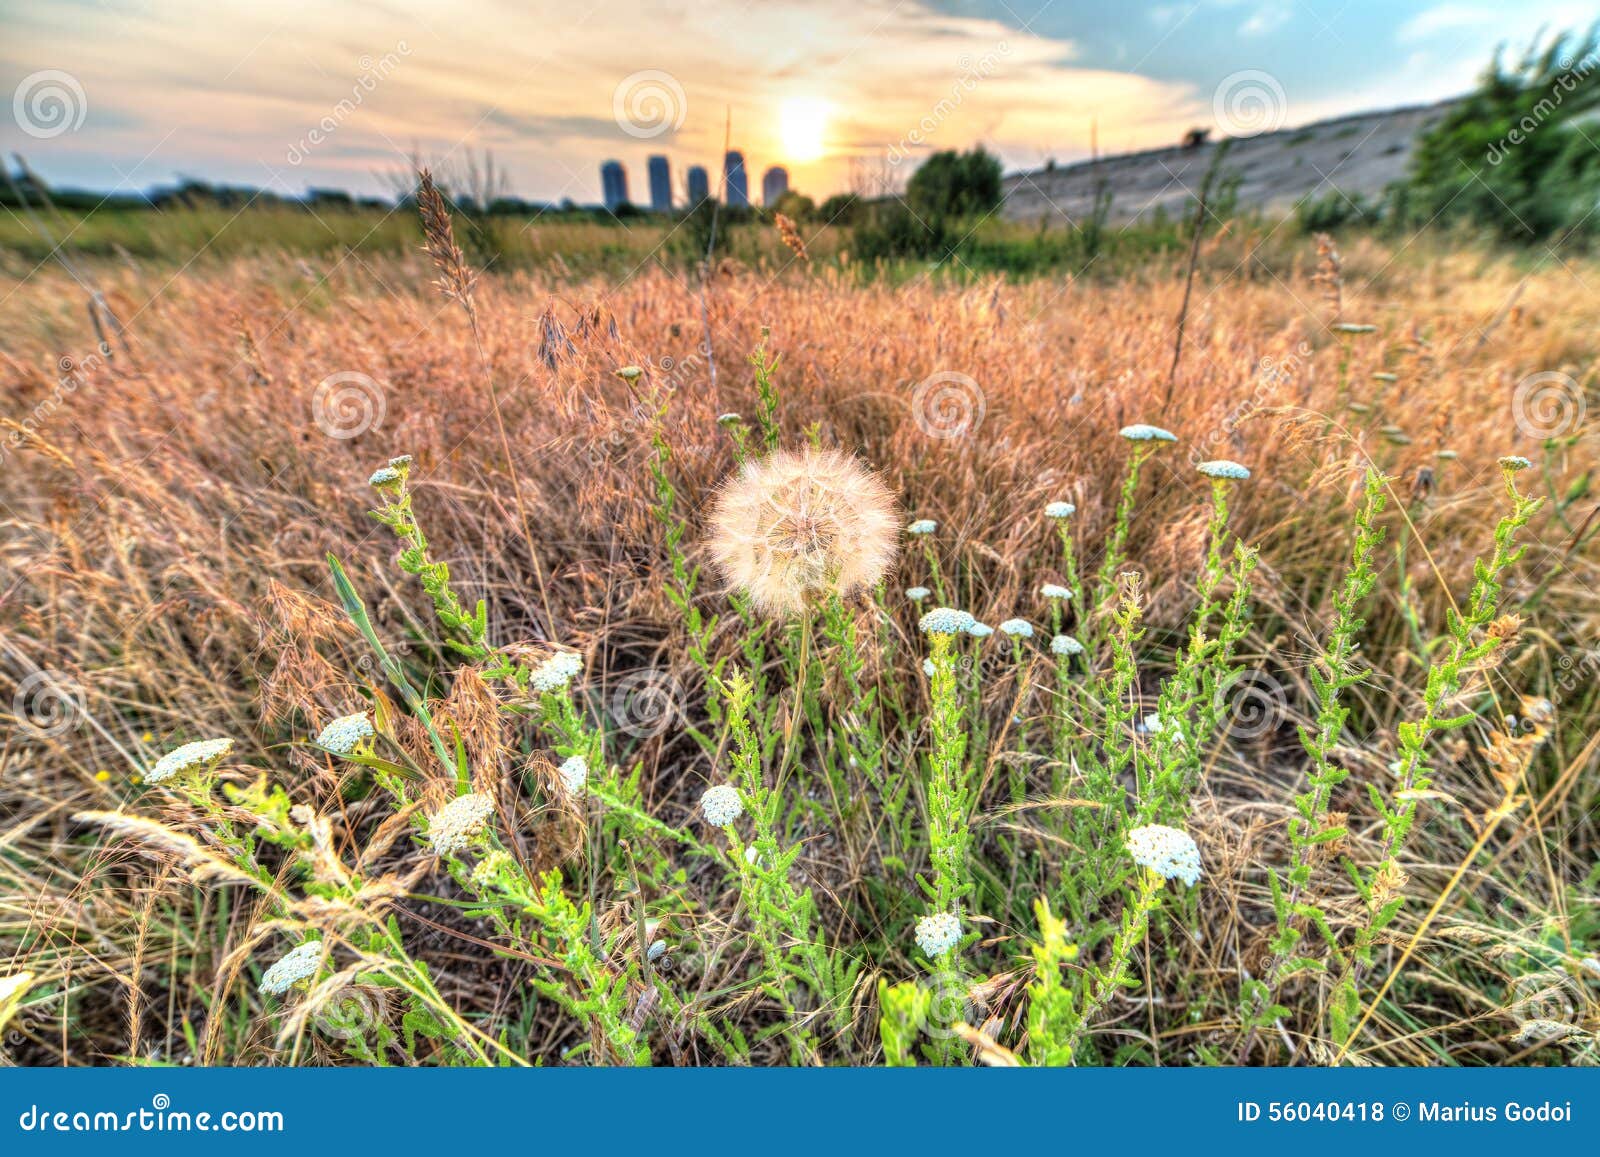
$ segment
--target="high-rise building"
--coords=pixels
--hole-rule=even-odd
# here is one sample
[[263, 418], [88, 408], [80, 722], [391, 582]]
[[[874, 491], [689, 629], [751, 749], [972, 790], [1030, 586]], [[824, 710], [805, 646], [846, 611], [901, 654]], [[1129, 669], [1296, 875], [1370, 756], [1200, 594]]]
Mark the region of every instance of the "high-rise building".
[[648, 158], [647, 166], [651, 206], [654, 212], [669, 212], [672, 208], [672, 194], [669, 159], [663, 155], [653, 155]]
[[772, 166], [763, 174], [762, 189], [763, 204], [771, 209], [789, 190], [789, 180], [787, 170], [780, 166]]
[[696, 165], [690, 167], [687, 171], [687, 199], [690, 209], [695, 208], [708, 199], [710, 195], [708, 173], [704, 166]]
[[728, 206], [748, 206], [750, 203], [744, 157], [739, 150], [731, 150], [725, 154], [724, 171], [725, 201]]
[[602, 164], [600, 169], [602, 185], [603, 203], [608, 210], [615, 211], [624, 204], [629, 202], [627, 172], [621, 161], [609, 160]]

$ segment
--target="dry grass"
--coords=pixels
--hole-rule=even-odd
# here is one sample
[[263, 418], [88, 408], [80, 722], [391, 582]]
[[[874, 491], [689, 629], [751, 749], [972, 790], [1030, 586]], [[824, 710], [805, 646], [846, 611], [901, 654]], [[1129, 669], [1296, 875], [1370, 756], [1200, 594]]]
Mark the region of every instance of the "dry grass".
[[[1528, 772], [1529, 802], [1468, 857], [1500, 787], [1466, 743], [1442, 769], [1406, 866], [1410, 899], [1386, 958], [1392, 965], [1458, 868], [1463, 870], [1355, 1054], [1386, 1063], [1500, 1063], [1565, 1055], [1518, 1039], [1532, 977], [1550, 973], [1572, 1017], [1596, 1030], [1596, 987], [1564, 977], [1562, 962], [1596, 952], [1596, 643], [1600, 582], [1588, 496], [1567, 499], [1595, 460], [1591, 429], [1547, 452], [1513, 425], [1511, 391], [1528, 373], [1565, 368], [1592, 392], [1600, 327], [1567, 269], [1521, 270], [1469, 253], [1355, 245], [1344, 256], [1344, 315], [1380, 328], [1347, 344], [1330, 333], [1312, 265], [1267, 274], [1219, 248], [1202, 263], [1171, 404], [1161, 405], [1183, 279], [1160, 265], [1113, 284], [854, 285], [828, 272], [721, 270], [705, 288], [710, 351], [697, 286], [653, 270], [620, 285], [487, 276], [475, 286], [476, 322], [516, 466], [508, 464], [473, 333], [458, 310], [432, 293], [422, 258], [326, 266], [272, 256], [169, 274], [111, 265], [96, 271], [129, 340], [100, 353], [77, 285], [50, 270], [0, 284], [2, 416], [30, 433], [6, 439], [0, 475], [0, 710], [42, 711], [53, 687], [68, 697], [69, 724], [48, 734], [7, 718], [0, 764], [0, 969], [32, 969], [47, 995], [24, 1011], [16, 1058], [77, 1065], [133, 1056], [249, 1063], [287, 1057], [239, 967], [263, 934], [254, 902], [236, 888], [194, 889], [168, 859], [142, 859], [74, 813], [160, 809], [136, 773], [175, 742], [220, 733], [333, 822], [341, 846], [361, 846], [381, 817], [323, 760], [283, 744], [360, 705], [371, 665], [334, 605], [323, 554], [338, 551], [368, 596], [383, 639], [425, 665], [440, 644], [423, 596], [387, 566], [393, 542], [367, 519], [369, 471], [405, 451], [437, 550], [507, 643], [555, 640], [587, 650], [606, 705], [637, 669], [670, 665], [694, 719], [704, 697], [684, 659], [684, 626], [664, 593], [664, 532], [649, 514], [653, 398], [671, 394], [661, 429], [693, 531], [732, 458], [718, 414], [754, 408], [748, 353], [771, 326], [786, 434], [852, 450], [885, 475], [907, 512], [941, 522], [965, 606], [990, 622], [1021, 612], [1058, 557], [1040, 508], [1052, 498], [1076, 502], [1091, 569], [1120, 483], [1122, 423], [1161, 422], [1199, 455], [1250, 462], [1257, 478], [1237, 495], [1236, 528], [1264, 554], [1247, 660], [1287, 688], [1280, 723], [1246, 744], [1219, 746], [1193, 821], [1209, 865], [1195, 929], [1143, 963], [1153, 977], [1102, 1029], [1171, 1064], [1232, 1041], [1240, 969], [1258, 967], [1271, 920], [1260, 866], [1283, 858], [1282, 826], [1305, 763], [1292, 732], [1307, 703], [1305, 676], [1344, 559], [1362, 452], [1398, 478], [1384, 571], [1363, 640], [1371, 675], [1355, 702], [1340, 810], [1351, 814], [1347, 852], [1358, 859], [1378, 838], [1364, 784], [1382, 783], [1447, 605], [1465, 591], [1499, 509], [1497, 454], [1526, 453], [1541, 469], [1528, 489], [1552, 495], [1506, 598], [1523, 618], [1519, 643], [1490, 679], [1506, 712], [1525, 694], [1555, 702], [1555, 735]], [[402, 839], [381, 860], [406, 883], [408, 944], [463, 1013], [517, 1017], [522, 964], [490, 954], [480, 930], [430, 898], [442, 882]], [[1153, 644], [1182, 622], [1203, 542], [1204, 487], [1175, 454], [1146, 479], [1129, 551], [1147, 573]], [[805, 863], [831, 941], [872, 938], [863, 913], [886, 920], [871, 851], [853, 837], [809, 842]], [[743, 965], [730, 894], [706, 880], [705, 910], [681, 915], [698, 948], [676, 964], [689, 987], [713, 993]], [[684, 820], [711, 772], [698, 748], [670, 729], [639, 744], [647, 800], [664, 819]], [[967, 374], [982, 392], [982, 422], [961, 437], [929, 437], [912, 406], [916, 384], [937, 373]], [[313, 415], [317, 383], [346, 372], [378, 382], [383, 420], [356, 437], [328, 437]], [[1305, 980], [1271, 1055], [1316, 1059], [1321, 992]], [[478, 722], [478, 760], [510, 766], [528, 755], [458, 686], [452, 704]], [[573, 1040], [557, 1011], [540, 1005], [516, 1027], [529, 1052], [550, 1058]], [[1024, 977], [998, 972], [985, 994], [992, 1025], [1016, 1024]], [[574, 847], [571, 823], [541, 814], [530, 838], [552, 862]], [[986, 913], [1003, 948], [1039, 882], [1017, 879], [1015, 911]], [[657, 1052], [659, 1063], [705, 1061], [690, 1025]], [[771, 1011], [749, 1002], [720, 1014], [760, 1025]], [[993, 830], [1029, 823], [1028, 813], [997, 812]], [[1327, 909], [1354, 910], [1334, 879]], [[633, 387], [613, 375], [630, 363], [646, 370]], [[895, 947], [877, 966], [911, 974]]]

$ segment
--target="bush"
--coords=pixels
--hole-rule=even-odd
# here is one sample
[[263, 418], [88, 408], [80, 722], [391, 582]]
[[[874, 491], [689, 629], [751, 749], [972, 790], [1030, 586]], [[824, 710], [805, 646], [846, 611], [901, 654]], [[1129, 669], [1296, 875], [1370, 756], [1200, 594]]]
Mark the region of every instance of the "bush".
[[942, 260], [953, 251], [957, 236], [940, 214], [923, 216], [899, 200], [873, 207], [865, 222], [857, 225], [853, 237], [853, 251], [858, 260], [872, 262], [881, 259], [908, 258]]
[[907, 186], [906, 201], [925, 217], [960, 217], [991, 212], [1000, 204], [1002, 171], [999, 160], [980, 146], [966, 153], [947, 151], [934, 154], [912, 176]]

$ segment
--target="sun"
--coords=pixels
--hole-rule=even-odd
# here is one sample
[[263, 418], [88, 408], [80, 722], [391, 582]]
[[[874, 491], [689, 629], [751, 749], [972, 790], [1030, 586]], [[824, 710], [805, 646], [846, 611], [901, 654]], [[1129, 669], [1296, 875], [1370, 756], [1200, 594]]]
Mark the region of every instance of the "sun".
[[825, 140], [829, 110], [827, 103], [819, 99], [802, 97], [784, 100], [780, 110], [780, 127], [783, 146], [787, 159], [798, 163], [814, 161], [822, 157], [827, 149]]

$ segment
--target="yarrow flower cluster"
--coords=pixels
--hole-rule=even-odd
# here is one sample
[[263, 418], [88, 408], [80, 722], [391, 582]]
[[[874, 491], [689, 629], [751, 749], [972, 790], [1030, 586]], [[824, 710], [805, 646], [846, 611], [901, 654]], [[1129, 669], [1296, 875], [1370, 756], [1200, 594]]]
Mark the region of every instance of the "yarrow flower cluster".
[[1137, 442], [1149, 442], [1156, 441], [1173, 443], [1177, 441], [1176, 435], [1165, 429], [1156, 426], [1145, 424], [1135, 424], [1121, 428], [1120, 435], [1125, 439]]
[[1050, 648], [1053, 654], [1065, 656], [1073, 656], [1082, 654], [1084, 650], [1083, 644], [1074, 637], [1066, 634], [1058, 634], [1052, 638]]
[[483, 832], [494, 811], [494, 801], [484, 793], [470, 793], [453, 799], [429, 819], [429, 837], [436, 854], [443, 855], [461, 851]]
[[1066, 600], [1071, 599], [1073, 593], [1070, 588], [1057, 584], [1043, 584], [1040, 589], [1040, 595], [1047, 599], [1055, 599]]
[[1214, 460], [1201, 463], [1197, 468], [1200, 473], [1214, 479], [1241, 480], [1246, 480], [1250, 478], [1251, 474], [1250, 470], [1241, 464], [1228, 460]]
[[974, 617], [968, 612], [940, 606], [924, 614], [919, 621], [919, 629], [926, 635], [953, 635], [971, 631], [978, 625]]
[[1165, 725], [1159, 714], [1151, 713], [1143, 716], [1140, 727], [1144, 732], [1153, 734], [1161, 732]]
[[937, 957], [954, 948], [961, 940], [962, 930], [958, 917], [949, 912], [939, 912], [920, 918], [917, 923], [915, 933], [916, 944], [930, 957]]
[[726, 426], [737, 424], [742, 421], [741, 415], [735, 412], [727, 412], [720, 415], [717, 419], [718, 424]]
[[905, 595], [909, 600], [919, 603], [923, 601], [929, 597], [931, 593], [929, 588], [921, 586], [913, 586], [905, 590]]
[[1001, 623], [999, 629], [1002, 633], [1015, 638], [1032, 638], [1034, 634], [1033, 626], [1023, 619], [1013, 618]]
[[967, 628], [967, 633], [972, 637], [981, 639], [991, 636], [994, 632], [994, 628], [980, 622], [974, 621], [972, 625]]
[[230, 738], [219, 738], [188, 743], [162, 756], [144, 776], [146, 783], [162, 783], [184, 772], [202, 768], [209, 770], [232, 750], [235, 741]]
[[401, 471], [391, 466], [385, 466], [377, 469], [369, 476], [369, 485], [378, 489], [397, 486], [403, 479]]
[[282, 995], [296, 984], [314, 976], [320, 966], [323, 945], [321, 940], [313, 940], [304, 943], [291, 950], [266, 970], [259, 985], [259, 990], [265, 994]]
[[1531, 468], [1532, 464], [1528, 458], [1518, 455], [1500, 457], [1497, 462], [1503, 469], [1509, 472], [1518, 472]]
[[1132, 830], [1128, 833], [1126, 845], [1131, 858], [1138, 864], [1167, 879], [1179, 879], [1188, 886], [1194, 886], [1200, 877], [1201, 869], [1198, 847], [1193, 839], [1183, 831], [1162, 825], [1146, 825]]
[[1052, 501], [1045, 506], [1044, 511], [1046, 517], [1058, 520], [1064, 520], [1075, 514], [1076, 510], [1075, 504], [1062, 501]]
[[361, 745], [371, 740], [375, 735], [375, 729], [364, 712], [341, 717], [332, 721], [323, 728], [315, 740], [319, 746], [340, 756], [350, 755]]
[[541, 693], [549, 693], [563, 690], [583, 671], [583, 658], [575, 652], [561, 651], [551, 656], [532, 672], [530, 679], [530, 688]]
[[906, 533], [913, 536], [927, 536], [935, 533], [938, 525], [936, 521], [927, 519], [920, 519], [912, 522], [906, 527]]
[[558, 771], [563, 785], [568, 793], [576, 795], [583, 789], [587, 779], [588, 771], [587, 764], [582, 756], [575, 755], [565, 760], [559, 767]]
[[743, 813], [744, 809], [742, 801], [736, 789], [732, 785], [723, 784], [710, 787], [701, 797], [700, 806], [707, 821], [717, 827], [723, 827], [736, 821]]

